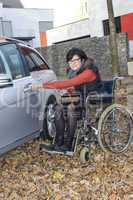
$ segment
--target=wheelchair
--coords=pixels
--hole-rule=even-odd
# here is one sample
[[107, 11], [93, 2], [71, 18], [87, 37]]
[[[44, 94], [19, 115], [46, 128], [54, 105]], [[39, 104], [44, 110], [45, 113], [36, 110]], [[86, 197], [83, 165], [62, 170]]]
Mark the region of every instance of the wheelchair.
[[[114, 99], [114, 93], [118, 80], [120, 81], [123, 77], [118, 77], [111, 80], [103, 81], [103, 88], [101, 92], [90, 92], [84, 99], [84, 106], [82, 110], [81, 116], [77, 124], [77, 128], [74, 135], [74, 138], [71, 152], [66, 152], [62, 154], [72, 155], [76, 152], [78, 144], [81, 148], [80, 153], [80, 161], [84, 163], [90, 159], [91, 146], [94, 144], [98, 145], [104, 152], [110, 151], [113, 153], [121, 153], [127, 150], [132, 141], [133, 135], [133, 117], [131, 112], [127, 108], [127, 107], [119, 104], [115, 104]], [[81, 98], [80, 94], [68, 95], [70, 94], [65, 94], [61, 96], [61, 102], [65, 107], [69, 104], [74, 104], [79, 105], [81, 101]], [[67, 124], [66, 126], [66, 133], [67, 131]]]

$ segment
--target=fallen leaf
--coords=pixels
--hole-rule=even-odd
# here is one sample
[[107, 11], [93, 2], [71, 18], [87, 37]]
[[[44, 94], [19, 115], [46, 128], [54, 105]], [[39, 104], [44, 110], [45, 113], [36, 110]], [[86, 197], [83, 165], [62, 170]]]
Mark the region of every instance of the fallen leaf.
[[56, 180], [60, 180], [65, 176], [63, 174], [58, 171], [55, 171], [53, 177], [53, 178], [56, 182]]
[[62, 198], [61, 194], [59, 193], [58, 192], [55, 196], [55, 200], [61, 200]]

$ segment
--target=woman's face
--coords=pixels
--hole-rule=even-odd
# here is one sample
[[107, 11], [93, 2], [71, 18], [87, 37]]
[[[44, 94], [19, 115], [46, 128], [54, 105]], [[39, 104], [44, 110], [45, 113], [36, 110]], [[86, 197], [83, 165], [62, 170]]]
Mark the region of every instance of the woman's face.
[[74, 55], [70, 61], [68, 61], [69, 67], [73, 70], [78, 70], [80, 68], [81, 64], [81, 59], [78, 55]]

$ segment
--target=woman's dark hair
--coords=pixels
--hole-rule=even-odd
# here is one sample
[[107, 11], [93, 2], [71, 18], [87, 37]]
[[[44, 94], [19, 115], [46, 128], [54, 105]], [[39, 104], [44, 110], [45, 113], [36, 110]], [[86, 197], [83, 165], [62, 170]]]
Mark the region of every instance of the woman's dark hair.
[[73, 47], [74, 48], [71, 48], [68, 52], [66, 56], [66, 62], [69, 62], [73, 57], [75, 55], [80, 56], [78, 57], [82, 60], [81, 61], [84, 59], [86, 61], [88, 57], [87, 56], [83, 50], [82, 49]]

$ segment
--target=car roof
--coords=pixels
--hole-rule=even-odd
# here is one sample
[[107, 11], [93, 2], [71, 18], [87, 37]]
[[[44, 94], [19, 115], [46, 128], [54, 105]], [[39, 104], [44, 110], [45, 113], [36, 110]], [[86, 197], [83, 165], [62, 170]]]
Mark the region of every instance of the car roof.
[[0, 44], [2, 43], [9, 42], [5, 39], [7, 38], [1, 37], [0, 38]]
[[23, 42], [23, 41], [12, 38], [6, 37], [0, 37], [0, 44], [7, 43], [15, 43], [22, 44], [26, 46], [29, 46], [27, 45]]
[[34, 48], [26, 44], [24, 44], [26, 43], [22, 41], [17, 39], [6, 37], [0, 37], [0, 46], [1, 44], [10, 43], [15, 43], [22, 46], [27, 47], [33, 50], [36, 50]]
[[7, 44], [10, 43], [8, 44], [15, 43], [19, 45], [19, 46], [28, 48], [40, 54], [40, 57], [44, 60], [47, 65], [48, 65], [48, 64], [42, 55], [34, 48], [30, 46], [25, 44], [26, 43], [22, 41], [17, 39], [5, 37], [0, 37], [0, 45], [7, 43]]

